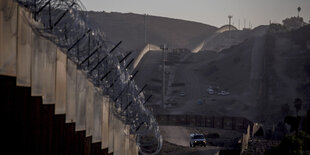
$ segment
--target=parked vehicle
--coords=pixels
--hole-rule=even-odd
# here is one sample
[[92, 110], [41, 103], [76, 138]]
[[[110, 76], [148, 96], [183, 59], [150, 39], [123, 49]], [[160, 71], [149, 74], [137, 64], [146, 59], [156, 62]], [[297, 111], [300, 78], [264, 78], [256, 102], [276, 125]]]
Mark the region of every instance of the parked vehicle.
[[186, 96], [185, 95], [184, 91], [183, 93], [182, 91], [179, 95], [182, 97]]
[[212, 88], [208, 88], [207, 92], [208, 90], [208, 94], [213, 95], [215, 93], [213, 89]]
[[203, 134], [190, 134], [190, 147], [201, 146], [207, 147], [206, 146], [206, 140]]
[[218, 93], [218, 95], [227, 96], [225, 95], [230, 95], [230, 92], [224, 91], [222, 91]]

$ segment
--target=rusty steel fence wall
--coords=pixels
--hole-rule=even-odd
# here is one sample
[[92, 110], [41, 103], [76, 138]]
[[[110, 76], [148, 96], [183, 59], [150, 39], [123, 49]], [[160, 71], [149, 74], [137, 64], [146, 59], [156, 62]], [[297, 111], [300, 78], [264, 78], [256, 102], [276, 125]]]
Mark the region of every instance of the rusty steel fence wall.
[[248, 125], [253, 126], [253, 122], [252, 122], [245, 118], [239, 117], [216, 117], [197, 115], [157, 115], [155, 116], [157, 120], [159, 125], [166, 125], [183, 126], [202, 127], [215, 128], [219, 129], [234, 130], [244, 132], [246, 132], [248, 128]]

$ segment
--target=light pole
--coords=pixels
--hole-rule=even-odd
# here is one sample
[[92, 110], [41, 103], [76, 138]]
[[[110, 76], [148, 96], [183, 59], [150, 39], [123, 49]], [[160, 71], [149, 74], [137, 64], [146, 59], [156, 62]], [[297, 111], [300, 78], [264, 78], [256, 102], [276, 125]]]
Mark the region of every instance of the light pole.
[[168, 47], [167, 49], [166, 44], [165, 44], [161, 47], [162, 51], [162, 107], [164, 107], [165, 97], [165, 50], [168, 50]]
[[233, 16], [231, 15], [228, 16], [229, 20], [229, 40], [231, 43], [231, 20]]
[[229, 20], [229, 32], [231, 29], [231, 20], [233, 16], [231, 15], [228, 16]]
[[298, 12], [298, 17], [299, 19], [300, 10], [301, 12], [301, 7], [299, 7], [297, 8]]
[[147, 25], [146, 20], [148, 19], [146, 19], [148, 15], [146, 14], [144, 14], [144, 43], [146, 46], [147, 40]]

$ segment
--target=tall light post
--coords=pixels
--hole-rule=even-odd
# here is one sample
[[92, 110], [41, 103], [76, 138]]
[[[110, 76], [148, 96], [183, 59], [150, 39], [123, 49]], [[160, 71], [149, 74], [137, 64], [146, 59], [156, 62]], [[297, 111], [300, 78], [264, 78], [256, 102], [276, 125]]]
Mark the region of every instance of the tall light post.
[[301, 9], [301, 7], [299, 7], [297, 8], [298, 12], [298, 17], [299, 17]]
[[165, 97], [165, 50], [168, 50], [168, 47], [167, 49], [166, 44], [165, 44], [161, 47], [162, 51], [162, 107], [164, 107]]
[[231, 43], [231, 20], [233, 16], [231, 15], [228, 16], [229, 20], [229, 40]]
[[146, 22], [148, 14], [144, 14], [144, 43], [146, 46], [147, 40], [147, 20]]
[[229, 20], [229, 32], [231, 29], [231, 19], [234, 17], [231, 15], [228, 16]]

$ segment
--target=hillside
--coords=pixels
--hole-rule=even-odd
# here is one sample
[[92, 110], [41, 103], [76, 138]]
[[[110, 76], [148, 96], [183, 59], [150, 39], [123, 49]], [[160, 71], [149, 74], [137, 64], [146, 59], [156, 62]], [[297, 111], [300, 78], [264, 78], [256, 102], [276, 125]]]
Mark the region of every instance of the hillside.
[[210, 37], [206, 39], [204, 43], [204, 48], [203, 46], [202, 50], [210, 50], [219, 52], [224, 49], [231, 47], [233, 45], [237, 45], [250, 38], [264, 35], [268, 29], [268, 26], [259, 26], [251, 30], [239, 30], [227, 31], [220, 33], [217, 32], [215, 33]]
[[[227, 48], [218, 53], [213, 51], [203, 51], [196, 53], [191, 53], [188, 51], [166, 53], [166, 110], [157, 110], [158, 113], [189, 113], [201, 114], [213, 116], [238, 116], [245, 117], [253, 121], [265, 124], [267, 126], [282, 120], [285, 115], [295, 113], [293, 102], [296, 97], [300, 98], [305, 102], [304, 109], [308, 107], [307, 103], [309, 102], [310, 78], [309, 70], [310, 62], [310, 25], [299, 30], [283, 33], [270, 33], [266, 32], [264, 35], [252, 36], [241, 43]], [[138, 67], [141, 74], [137, 77], [137, 81], [140, 86], [146, 83], [149, 84], [148, 88], [148, 92], [154, 95], [151, 107], [155, 107], [161, 103], [161, 66], [160, 68], [161, 52], [155, 52], [147, 53]], [[288, 104], [291, 109], [283, 112], [283, 108]], [[222, 91], [229, 92], [229, 95], [217, 94]], [[214, 90], [214, 94], [208, 92], [209, 87]]]
[[[187, 48], [191, 49], [202, 41], [210, 36], [215, 32], [217, 28], [212, 26], [200, 23], [176, 19], [167, 18], [148, 15], [146, 18], [146, 23], [147, 27], [146, 31], [147, 35], [147, 42], [157, 45], [167, 44], [169, 48]], [[122, 47], [127, 50], [132, 50], [139, 49], [139, 50], [145, 46], [144, 39], [144, 15], [135, 14], [131, 13], [120, 13], [114, 12], [110, 13], [104, 12], [99, 12], [90, 11], [88, 14], [88, 19], [90, 24], [94, 27], [98, 28], [105, 33], [109, 40], [116, 42], [123, 40]]]
[[[169, 49], [165, 54], [165, 78], [165, 108], [160, 107], [162, 92], [162, 51], [152, 51], [145, 54], [135, 70], [140, 70], [135, 79], [141, 89], [147, 83], [146, 96], [153, 95], [152, 99], [147, 105], [154, 109], [154, 113], [185, 114], [193, 113], [214, 116], [238, 116], [245, 117], [253, 121], [265, 124], [267, 126], [282, 120], [285, 115], [294, 113], [293, 101], [297, 97], [309, 103], [309, 79], [310, 53], [309, 45], [310, 27], [308, 26], [295, 31], [282, 33], [274, 33], [268, 32], [268, 26], [260, 26], [252, 30], [241, 31], [237, 30], [229, 32], [217, 33], [217, 28], [199, 23], [161, 17], [148, 16], [146, 21], [147, 25], [148, 42], [157, 45], [168, 44]], [[111, 40], [115, 42], [123, 40], [122, 48], [126, 50], [134, 50], [130, 59], [136, 56], [144, 46], [144, 16], [130, 13], [88, 12], [89, 19], [94, 27], [100, 28], [107, 36]], [[194, 53], [186, 49], [191, 49], [205, 41], [202, 51]], [[287, 104], [291, 107], [289, 111], [282, 111]]]

